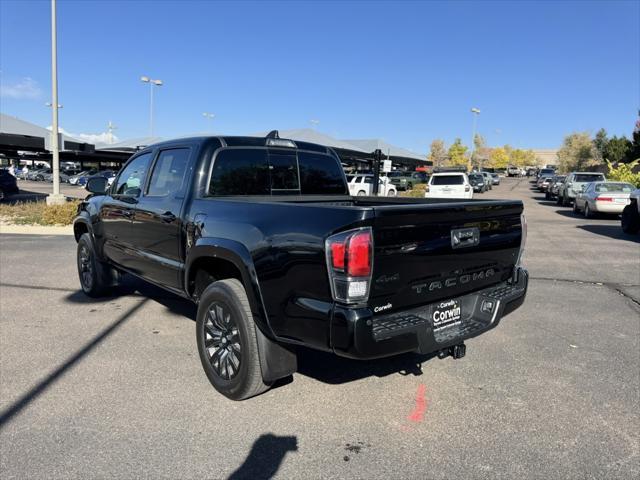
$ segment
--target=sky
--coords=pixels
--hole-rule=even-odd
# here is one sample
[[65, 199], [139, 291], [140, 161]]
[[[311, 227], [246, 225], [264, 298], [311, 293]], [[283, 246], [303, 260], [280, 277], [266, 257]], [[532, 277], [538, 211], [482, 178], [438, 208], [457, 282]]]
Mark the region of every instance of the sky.
[[[558, 148], [567, 133], [605, 128], [610, 134], [630, 136], [640, 108], [640, 1], [507, 2], [365, 1], [282, 2], [144, 1], [58, 1], [58, 52], [60, 124], [65, 131], [91, 139], [105, 132], [109, 120], [119, 127], [113, 132], [120, 139], [149, 136], [149, 85], [139, 81], [142, 74], [165, 83], [154, 91], [155, 136], [167, 137], [196, 133], [246, 134], [274, 129], [312, 128], [337, 138], [377, 138], [417, 152], [427, 152], [432, 139], [440, 138], [451, 144], [457, 136], [469, 145], [473, 130], [472, 107], [481, 109], [476, 128], [491, 146], [507, 144], [520, 148]], [[43, 126], [51, 125], [51, 110], [44, 105], [51, 99], [51, 12], [49, 0], [0, 0], [0, 111]], [[215, 113], [213, 120], [205, 119], [203, 112]]]

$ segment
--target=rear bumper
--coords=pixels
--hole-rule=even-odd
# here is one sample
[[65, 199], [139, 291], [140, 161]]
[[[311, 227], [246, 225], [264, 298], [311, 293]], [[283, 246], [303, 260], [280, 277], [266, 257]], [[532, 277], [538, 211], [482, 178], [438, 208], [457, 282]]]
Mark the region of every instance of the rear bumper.
[[595, 202], [595, 210], [600, 213], [609, 214], [621, 214], [624, 209], [627, 205], [625, 204], [620, 204], [609, 202]]
[[331, 345], [337, 355], [359, 359], [379, 358], [407, 352], [415, 352], [423, 354], [434, 353], [460, 343], [465, 340], [479, 335], [497, 326], [502, 318], [516, 309], [524, 302], [528, 284], [528, 272], [524, 269], [519, 268], [514, 282], [504, 282], [476, 292], [455, 299], [461, 304], [462, 314], [460, 321], [438, 331], [434, 331], [431, 313], [436, 305], [426, 305], [416, 308], [384, 315], [375, 315], [369, 307], [355, 309], [338, 306], [334, 308], [331, 323]]

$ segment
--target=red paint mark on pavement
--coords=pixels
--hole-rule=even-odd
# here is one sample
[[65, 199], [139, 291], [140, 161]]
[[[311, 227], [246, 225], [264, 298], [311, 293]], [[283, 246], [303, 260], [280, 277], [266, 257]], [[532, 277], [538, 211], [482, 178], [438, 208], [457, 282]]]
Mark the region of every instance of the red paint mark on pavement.
[[408, 420], [418, 423], [422, 421], [426, 410], [426, 398], [425, 400], [426, 387], [424, 384], [420, 384], [417, 389], [415, 401], [415, 406], [413, 410], [408, 417]]

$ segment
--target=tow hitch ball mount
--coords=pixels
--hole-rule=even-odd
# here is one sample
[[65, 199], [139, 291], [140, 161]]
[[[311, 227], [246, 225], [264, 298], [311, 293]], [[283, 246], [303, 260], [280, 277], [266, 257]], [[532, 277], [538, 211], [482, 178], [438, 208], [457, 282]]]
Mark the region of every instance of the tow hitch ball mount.
[[440, 350], [438, 353], [438, 358], [443, 359], [449, 356], [453, 357], [455, 359], [459, 359], [464, 357], [466, 353], [466, 346], [463, 342], [462, 344], [455, 345], [446, 349]]

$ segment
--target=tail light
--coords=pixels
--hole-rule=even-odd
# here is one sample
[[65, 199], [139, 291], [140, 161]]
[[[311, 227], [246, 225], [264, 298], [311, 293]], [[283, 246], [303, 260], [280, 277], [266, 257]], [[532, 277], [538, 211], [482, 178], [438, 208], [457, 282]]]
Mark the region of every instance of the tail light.
[[599, 196], [594, 200], [601, 202], [612, 202], [613, 200], [613, 198], [611, 197], [603, 197]]
[[372, 271], [373, 257], [373, 240], [371, 228], [367, 227], [340, 233], [329, 237], [325, 243], [326, 256], [332, 295], [334, 300], [345, 303], [354, 303], [363, 302], [368, 299]]
[[527, 225], [527, 220], [523, 212], [521, 215], [521, 242], [519, 251], [518, 256], [516, 262], [516, 268], [522, 266], [522, 258], [524, 251], [526, 243], [528, 226]]

